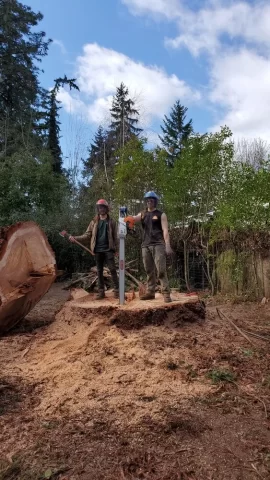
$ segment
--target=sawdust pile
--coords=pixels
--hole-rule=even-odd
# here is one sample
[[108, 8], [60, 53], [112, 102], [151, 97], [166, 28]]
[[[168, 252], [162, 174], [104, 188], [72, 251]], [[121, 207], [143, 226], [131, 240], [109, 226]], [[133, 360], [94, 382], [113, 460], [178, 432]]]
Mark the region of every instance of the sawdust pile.
[[[217, 317], [214, 307], [208, 307], [206, 320], [176, 322], [175, 313], [168, 305], [167, 315], [159, 325], [142, 325], [142, 317], [136, 313], [138, 319], [137, 328], [131, 329], [127, 319], [119, 326], [111, 323], [113, 315], [124, 310], [133, 310], [129, 304], [123, 309], [111, 303], [106, 295], [105, 304], [97, 307], [85, 297], [85, 293], [62, 306], [68, 295], [57, 284], [15, 331], [1, 338], [0, 361], [0, 439], [0, 478], [27, 480], [50, 477], [59, 480], [144, 480], [197, 480], [215, 478], [222, 480], [269, 478], [269, 364], [269, 344], [256, 338], [254, 347], [226, 322]], [[233, 305], [233, 312], [240, 327], [269, 335], [269, 306], [245, 305]], [[226, 381], [215, 383], [214, 378], [220, 373], [230, 375]], [[231, 316], [231, 306], [223, 306], [221, 310]], [[55, 311], [59, 312], [53, 321]]]
[[[168, 313], [168, 323], [158, 327], [148, 326], [141, 330], [124, 330], [112, 324], [109, 318], [104, 316], [81, 315], [80, 309], [73, 309], [72, 302], [68, 302], [56, 317], [56, 321], [47, 328], [43, 336], [38, 338], [34, 346], [29, 348], [20, 362], [20, 369], [24, 377], [32, 381], [43, 385], [43, 391], [38, 409], [42, 415], [54, 416], [66, 414], [80, 414], [87, 410], [94, 410], [109, 403], [110, 407], [122, 411], [122, 422], [140, 422], [142, 416], [151, 411], [151, 417], [155, 416], [155, 411], [151, 406], [151, 400], [159, 398], [155, 403], [156, 411], [160, 416], [160, 403], [172, 393], [182, 398], [187, 398], [210, 391], [211, 387], [208, 381], [203, 382], [188, 378], [188, 373], [192, 367], [196, 368], [196, 361], [191, 355], [188, 345], [193, 339], [186, 338], [183, 330], [169, 327], [170, 318]], [[130, 417], [130, 407], [133, 403], [133, 413]], [[141, 408], [136, 408], [137, 403]], [[144, 407], [140, 406], [144, 401]]]

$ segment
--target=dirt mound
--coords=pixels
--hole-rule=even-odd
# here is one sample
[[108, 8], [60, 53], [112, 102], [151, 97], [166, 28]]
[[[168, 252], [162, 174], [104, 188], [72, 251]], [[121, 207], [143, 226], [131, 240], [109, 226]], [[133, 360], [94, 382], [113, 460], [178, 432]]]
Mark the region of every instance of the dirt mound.
[[[5, 369], [0, 413], [0, 478], [7, 480], [34, 480], [45, 478], [57, 480], [202, 480], [254, 480], [258, 478], [268, 478], [270, 471], [269, 454], [270, 435], [269, 422], [269, 351], [266, 344], [255, 339], [256, 349], [233, 329], [209, 311], [206, 320], [190, 323], [182, 319], [177, 323], [170, 305], [165, 308], [167, 317], [157, 325], [146, 325], [142, 328], [129, 328], [111, 323], [110, 317], [120, 310], [106, 302], [110, 310], [108, 317], [96, 310], [89, 315], [87, 303], [77, 296], [79, 306], [72, 301], [67, 302], [52, 323], [48, 305], [53, 309], [53, 291], [57, 290], [56, 311], [61, 303], [59, 286], [55, 285], [53, 290], [31, 314], [25, 331], [19, 329], [1, 339], [0, 368]], [[233, 306], [235, 316], [241, 315], [242, 326], [269, 333], [270, 306]], [[38, 329], [28, 329], [31, 319]], [[50, 323], [45, 323], [45, 315], [49, 315]], [[230, 313], [229, 307], [223, 307], [223, 311]], [[44, 320], [44, 326], [40, 328], [40, 320]]]
[[[99, 407], [101, 398], [104, 403], [108, 397], [114, 407], [123, 411], [134, 399], [140, 402], [140, 398], [164, 397], [170, 392], [172, 380], [174, 384], [174, 391], [185, 398], [212, 390], [208, 382], [185, 382], [181, 372], [176, 373], [167, 366], [173, 363], [178, 364], [180, 357], [183, 364], [196, 365], [187, 347], [179, 345], [176, 354], [174, 341], [177, 331], [164, 325], [155, 329], [151, 326], [147, 326], [140, 332], [134, 331], [127, 333], [113, 324], [109, 318], [85, 314], [85, 309], [75, 308], [73, 302], [68, 302], [56, 317], [56, 321], [47, 328], [46, 334], [36, 342], [34, 348], [30, 348], [20, 365], [22, 373], [33, 381], [46, 382], [46, 388], [43, 394], [39, 408], [45, 414], [61, 415], [65, 413], [80, 413], [86, 409], [95, 409]], [[142, 412], [135, 410], [131, 422], [139, 422]], [[170, 314], [174, 315], [174, 311], [169, 309], [166, 315], [169, 321]]]
[[167, 308], [147, 309], [140, 309], [139, 311], [125, 310], [119, 310], [110, 317], [110, 323], [124, 329], [138, 329], [152, 325], [152, 326], [169, 325], [173, 327], [178, 327], [183, 326], [184, 322], [201, 322], [205, 317], [205, 308], [203, 303], [199, 302], [195, 304], [192, 303], [183, 305], [173, 305]]

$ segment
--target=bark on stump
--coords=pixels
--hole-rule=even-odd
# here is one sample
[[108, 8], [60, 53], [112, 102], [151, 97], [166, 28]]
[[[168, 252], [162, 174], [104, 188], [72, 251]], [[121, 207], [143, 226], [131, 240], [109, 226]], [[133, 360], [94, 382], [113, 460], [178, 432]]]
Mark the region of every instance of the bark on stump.
[[54, 253], [51, 248], [45, 235], [38, 225], [33, 222], [21, 222], [14, 225], [0, 229], [0, 334], [10, 329], [26, 316], [29, 312], [39, 301], [49, 289], [56, 277], [56, 265]]

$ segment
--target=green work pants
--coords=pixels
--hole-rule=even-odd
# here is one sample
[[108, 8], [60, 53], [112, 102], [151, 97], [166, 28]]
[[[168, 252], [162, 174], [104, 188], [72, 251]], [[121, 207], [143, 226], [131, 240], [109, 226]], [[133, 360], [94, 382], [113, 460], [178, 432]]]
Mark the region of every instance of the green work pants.
[[144, 267], [147, 275], [147, 291], [154, 294], [156, 285], [156, 279], [157, 277], [161, 284], [161, 289], [162, 293], [170, 293], [170, 289], [166, 269], [166, 260], [165, 245], [155, 245], [155, 246], [142, 247], [142, 255]]

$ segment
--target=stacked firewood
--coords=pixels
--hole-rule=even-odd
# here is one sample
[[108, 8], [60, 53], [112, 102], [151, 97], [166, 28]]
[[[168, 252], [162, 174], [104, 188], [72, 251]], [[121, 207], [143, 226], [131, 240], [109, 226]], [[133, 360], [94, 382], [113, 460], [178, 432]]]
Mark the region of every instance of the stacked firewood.
[[[72, 280], [63, 288], [66, 290], [73, 288], [82, 288], [89, 292], [94, 290], [97, 284], [97, 267], [95, 266], [90, 269], [90, 272], [82, 273], [76, 273], [72, 275]], [[127, 286], [131, 288], [140, 287], [141, 282], [136, 279], [133, 274], [138, 271], [131, 266], [137, 261], [133, 260], [126, 263], [125, 269], [126, 279]], [[111, 275], [109, 270], [106, 266], [103, 270], [104, 281], [105, 283], [106, 289], [112, 288], [112, 280]]]

